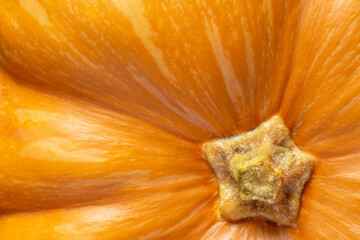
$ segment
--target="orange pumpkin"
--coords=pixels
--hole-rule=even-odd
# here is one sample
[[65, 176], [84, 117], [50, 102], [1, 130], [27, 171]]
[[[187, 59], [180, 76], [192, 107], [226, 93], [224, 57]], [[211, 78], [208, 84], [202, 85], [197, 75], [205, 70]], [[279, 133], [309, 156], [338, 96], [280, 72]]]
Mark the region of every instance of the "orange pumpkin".
[[[360, 151], [360, 1], [271, 0], [267, 1], [180, 1], [102, 0], [86, 1], [0, 0], [0, 21], [0, 239], [32, 239], [213, 239], [358, 239], [360, 235]], [[229, 136], [249, 130], [276, 114], [281, 114], [298, 147], [317, 156], [315, 169], [303, 193], [296, 227], [278, 226], [265, 220], [253, 219], [229, 222], [220, 219], [217, 211], [218, 187], [211, 169], [201, 153], [201, 143], [215, 138]]]

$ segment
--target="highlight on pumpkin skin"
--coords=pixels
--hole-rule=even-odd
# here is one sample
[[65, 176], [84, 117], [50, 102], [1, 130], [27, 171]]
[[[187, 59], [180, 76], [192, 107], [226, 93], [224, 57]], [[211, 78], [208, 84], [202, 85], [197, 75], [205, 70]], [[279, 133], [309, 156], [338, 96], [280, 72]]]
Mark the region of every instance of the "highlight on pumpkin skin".
[[[176, 239], [180, 238], [195, 239], [199, 239], [213, 223], [215, 219], [214, 210], [214, 193], [208, 190], [206, 185], [202, 185], [191, 188], [183, 189], [182, 188], [167, 192], [159, 192], [148, 197], [130, 199], [126, 201], [116, 203], [93, 206], [87, 206], [70, 209], [59, 209], [51, 210], [35, 213], [25, 213], [8, 216], [0, 217], [0, 239], [18, 240], [31, 239], [41, 240], [54, 239], [64, 239], [68, 240], [77, 239], [95, 240], [132, 239]], [[188, 201], [190, 195], [193, 201]]]
[[0, 117], [2, 121], [0, 128], [0, 149], [3, 158], [0, 164], [0, 212], [5, 213], [16, 211], [33, 211], [52, 208], [81, 206], [91, 204], [103, 204], [151, 195], [155, 189], [159, 192], [173, 191], [179, 188], [187, 188], [211, 182], [212, 176], [206, 163], [200, 158], [197, 147], [162, 130], [138, 120], [105, 110], [74, 99], [62, 99], [30, 89], [13, 82], [8, 74], [0, 71], [0, 96], [1, 100]]
[[71, 4], [60, 4], [54, 1], [7, 1], [3, 0], [0, 9], [2, 16], [0, 20], [0, 29], [2, 64], [10, 71], [25, 81], [47, 87], [47, 91], [54, 93], [60, 90], [82, 98], [90, 99], [99, 103], [149, 121], [182, 137], [198, 142], [220, 136], [230, 136], [256, 126], [277, 110], [281, 100], [288, 72], [288, 64], [291, 54], [299, 10], [299, 1], [279, 1], [263, 2], [227, 1], [226, 4], [216, 1], [184, 1], [180, 4], [171, 0], [162, 5], [156, 1], [125, 0], [102, 1], [71, 1]]
[[264, 239], [269, 240], [288, 239], [292, 239], [291, 228], [284, 226], [276, 226], [272, 223], [266, 220], [257, 219], [257, 220], [236, 222], [234, 223], [224, 221], [218, 222], [212, 225], [202, 237], [201, 240], [215, 239], [238, 240], [239, 238], [244, 239]]

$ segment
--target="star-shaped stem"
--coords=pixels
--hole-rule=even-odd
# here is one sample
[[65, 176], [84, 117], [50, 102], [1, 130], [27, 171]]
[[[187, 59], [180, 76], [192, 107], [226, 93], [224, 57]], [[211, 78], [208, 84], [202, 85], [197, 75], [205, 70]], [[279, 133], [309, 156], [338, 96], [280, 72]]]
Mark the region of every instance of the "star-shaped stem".
[[256, 129], [245, 133], [228, 138], [217, 139], [203, 145], [203, 151], [206, 157], [213, 169], [218, 179], [220, 194], [219, 205], [221, 216], [226, 219], [232, 221], [250, 217], [257, 217], [264, 218], [277, 223], [291, 226], [295, 225], [299, 210], [301, 193], [306, 182], [309, 178], [314, 164], [314, 157], [300, 150], [291, 138], [289, 131], [279, 116], [276, 116], [263, 123]]

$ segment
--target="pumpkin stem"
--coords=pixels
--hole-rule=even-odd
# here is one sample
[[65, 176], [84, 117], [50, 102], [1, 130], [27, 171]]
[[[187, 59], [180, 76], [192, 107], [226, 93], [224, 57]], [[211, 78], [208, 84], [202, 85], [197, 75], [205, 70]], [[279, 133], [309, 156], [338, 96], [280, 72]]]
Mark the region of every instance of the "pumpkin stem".
[[251, 131], [228, 138], [217, 139], [203, 144], [203, 152], [214, 171], [217, 177], [219, 185], [219, 207], [221, 216], [227, 220], [234, 221], [245, 218], [254, 217], [264, 218], [277, 223], [290, 226], [295, 226], [299, 210], [300, 204], [301, 193], [306, 182], [309, 178], [314, 165], [314, 157], [300, 150], [291, 138], [289, 130], [285, 125], [280, 116], [274, 116]]

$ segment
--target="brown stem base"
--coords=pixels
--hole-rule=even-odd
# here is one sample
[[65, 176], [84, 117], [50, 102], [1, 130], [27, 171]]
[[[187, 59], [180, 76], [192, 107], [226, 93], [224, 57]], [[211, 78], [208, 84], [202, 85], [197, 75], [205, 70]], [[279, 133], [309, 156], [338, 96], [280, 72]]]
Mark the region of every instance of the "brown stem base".
[[219, 208], [222, 217], [228, 220], [233, 221], [251, 217], [265, 218], [276, 223], [291, 226], [295, 225], [299, 210], [301, 193], [306, 182], [309, 178], [314, 164], [314, 157], [301, 151], [290, 137], [290, 133], [279, 116], [275, 116], [262, 124], [254, 130], [228, 138], [217, 139], [213, 141], [208, 142], [203, 145], [203, 151], [217, 177], [219, 185]]

